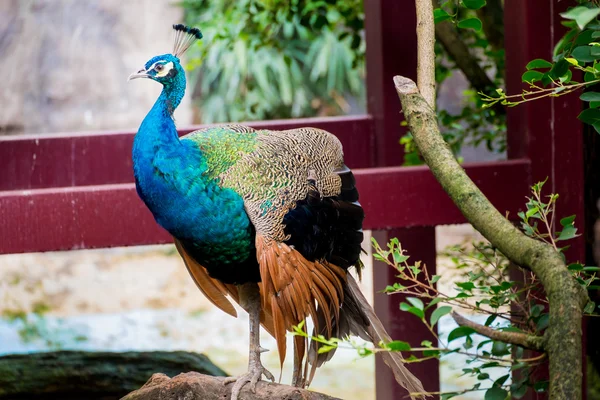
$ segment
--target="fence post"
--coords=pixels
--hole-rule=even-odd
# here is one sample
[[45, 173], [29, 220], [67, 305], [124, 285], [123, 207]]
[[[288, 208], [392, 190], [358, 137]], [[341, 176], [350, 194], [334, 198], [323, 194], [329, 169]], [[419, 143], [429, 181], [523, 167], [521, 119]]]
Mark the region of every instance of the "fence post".
[[[422, 340], [429, 340], [435, 343], [435, 339], [424, 325], [413, 315], [400, 310], [399, 305], [405, 299], [405, 295], [385, 295], [380, 293], [387, 285], [398, 281], [397, 271], [381, 262], [374, 261], [374, 279], [373, 283], [375, 296], [374, 303], [375, 309], [379, 317], [388, 330], [392, 338], [408, 342], [414, 347], [420, 346]], [[377, 231], [373, 231], [373, 237], [383, 246], [391, 238], [398, 238], [410, 258], [410, 262], [421, 261], [426, 267], [431, 277], [435, 272], [436, 268], [435, 227], [414, 227]], [[405, 399], [406, 395], [399, 387], [390, 371], [379, 356], [376, 360], [376, 386], [377, 400], [396, 400]], [[422, 382], [426, 391], [439, 391], [439, 362], [435, 359], [422, 362], [409, 364], [408, 367]]]

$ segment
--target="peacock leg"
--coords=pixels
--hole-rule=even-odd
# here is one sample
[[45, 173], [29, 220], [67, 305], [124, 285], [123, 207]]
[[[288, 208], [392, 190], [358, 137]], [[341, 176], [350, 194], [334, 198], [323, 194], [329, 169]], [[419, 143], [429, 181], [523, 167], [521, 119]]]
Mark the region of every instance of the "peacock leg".
[[235, 382], [231, 393], [231, 400], [237, 400], [241, 390], [248, 382], [254, 394], [256, 385], [263, 375], [268, 379], [274, 382], [274, 376], [261, 364], [260, 355], [264, 350], [260, 346], [260, 309], [261, 305], [259, 289], [257, 283], [248, 283], [238, 286], [240, 304], [249, 314], [249, 324], [250, 338], [249, 357], [248, 372], [238, 377], [224, 379], [226, 384]]

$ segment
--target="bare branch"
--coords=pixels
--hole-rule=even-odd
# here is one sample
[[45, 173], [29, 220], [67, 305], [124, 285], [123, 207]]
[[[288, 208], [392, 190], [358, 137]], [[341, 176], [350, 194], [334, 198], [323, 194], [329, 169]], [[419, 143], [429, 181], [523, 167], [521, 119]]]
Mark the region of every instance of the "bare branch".
[[494, 84], [480, 65], [475, 57], [470, 53], [469, 49], [460, 37], [455, 27], [448, 21], [443, 21], [435, 24], [435, 33], [438, 41], [441, 43], [448, 54], [454, 61], [456, 65], [463, 73], [474, 89], [478, 92], [488, 93], [495, 88]]
[[461, 315], [452, 311], [451, 316], [459, 326], [463, 326], [471, 328], [477, 333], [491, 339], [519, 346], [537, 351], [544, 351], [544, 341], [543, 337], [532, 335], [528, 335], [523, 333], [500, 331], [487, 326], [481, 325], [468, 319]]
[[417, 47], [418, 64], [417, 68], [419, 72], [417, 79], [418, 86], [423, 96], [429, 105], [434, 109], [436, 108], [436, 91], [435, 68], [435, 27], [433, 13], [433, 4], [431, 0], [417, 0], [416, 5], [418, 48]]

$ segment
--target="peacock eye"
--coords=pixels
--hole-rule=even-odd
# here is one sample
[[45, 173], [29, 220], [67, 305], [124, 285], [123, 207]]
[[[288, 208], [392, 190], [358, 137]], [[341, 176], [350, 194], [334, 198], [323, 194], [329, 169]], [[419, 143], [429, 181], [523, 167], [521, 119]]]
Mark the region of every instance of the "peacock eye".
[[163, 70], [164, 66], [165, 65], [159, 64], [158, 64], [154, 67], [155, 71], [159, 72]]

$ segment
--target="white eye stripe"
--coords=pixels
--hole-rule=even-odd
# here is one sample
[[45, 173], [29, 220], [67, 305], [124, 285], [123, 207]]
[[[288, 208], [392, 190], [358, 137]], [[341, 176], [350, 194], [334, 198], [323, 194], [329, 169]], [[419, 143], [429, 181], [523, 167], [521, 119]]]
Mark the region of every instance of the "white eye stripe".
[[[167, 75], [171, 70], [174, 66], [173, 62], [167, 62], [169, 63], [163, 64], [163, 69], [155, 74], [155, 76], [159, 77], [163, 77]], [[157, 61], [148, 68], [147, 71], [155, 70], [154, 69], [157, 64], [162, 64], [162, 61]]]
[[162, 77], [166, 76], [173, 68], [174, 66], [173, 62], [169, 62], [163, 65], [163, 69], [157, 72], [155, 76]]

